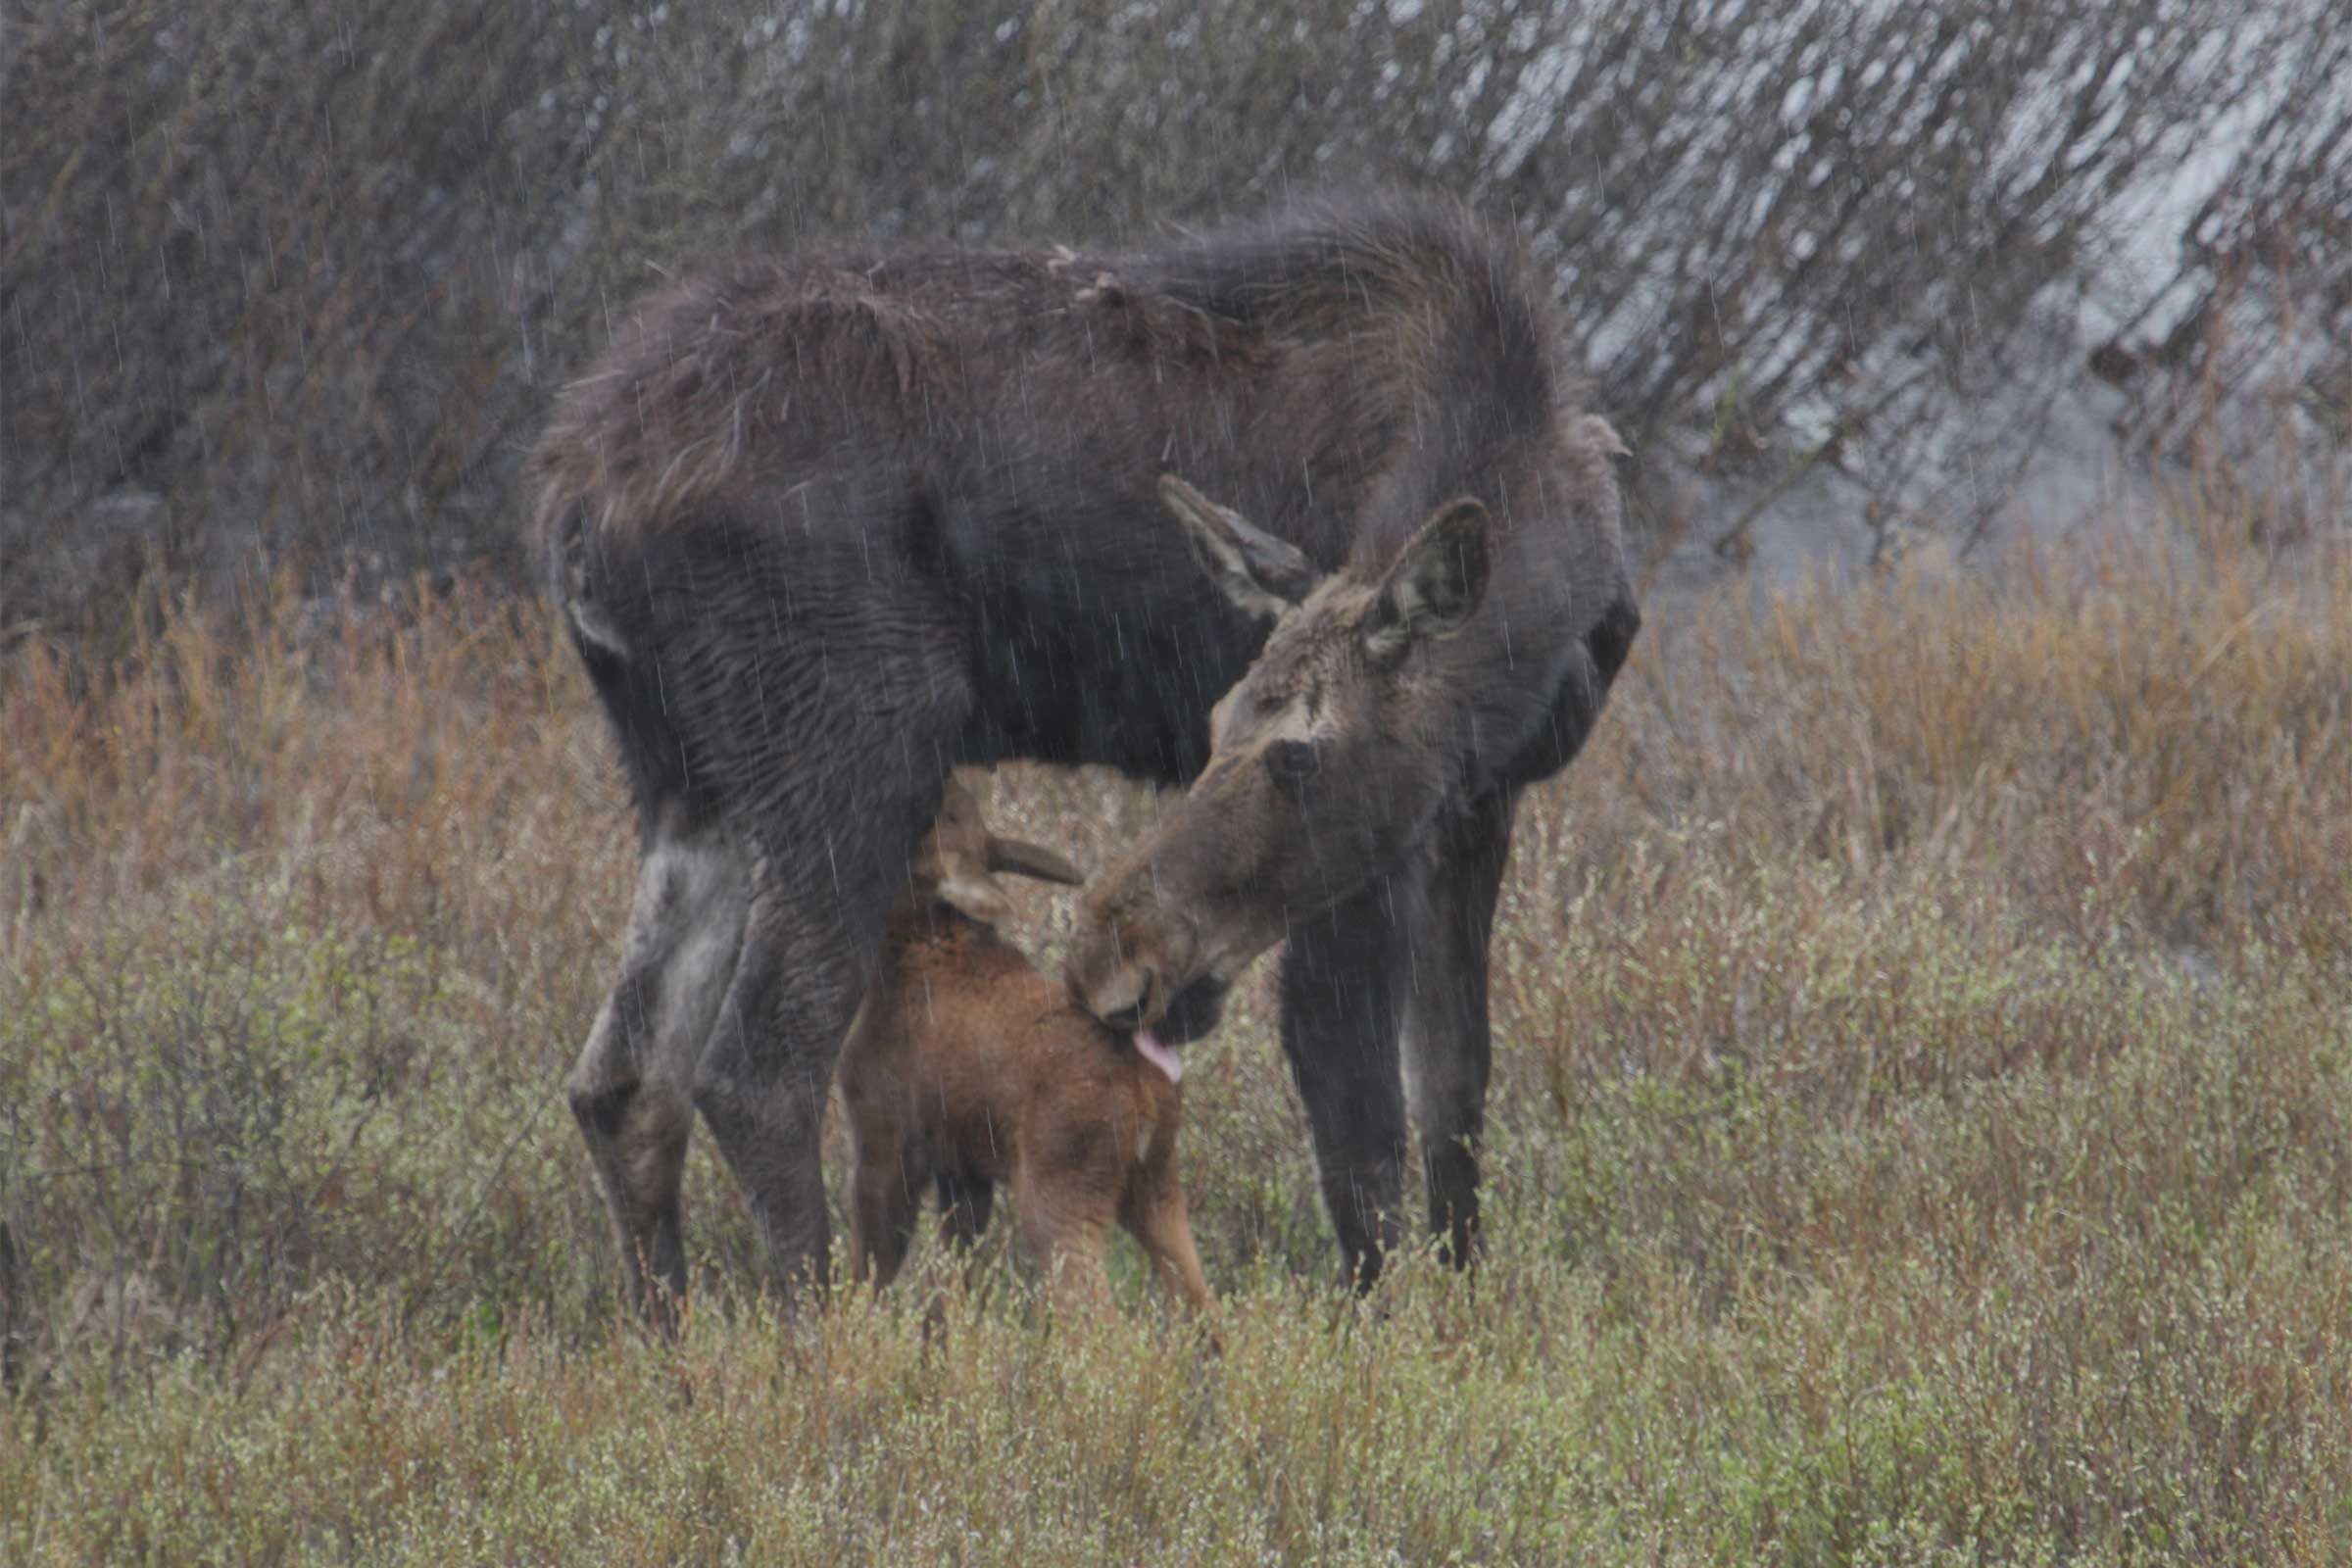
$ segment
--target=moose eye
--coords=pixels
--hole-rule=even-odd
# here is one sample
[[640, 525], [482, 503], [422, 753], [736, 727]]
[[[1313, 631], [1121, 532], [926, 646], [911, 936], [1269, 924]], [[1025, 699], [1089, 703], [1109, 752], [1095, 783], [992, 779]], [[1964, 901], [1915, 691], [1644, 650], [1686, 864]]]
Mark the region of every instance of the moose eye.
[[1298, 740], [1279, 740], [1269, 746], [1265, 755], [1265, 764], [1276, 785], [1295, 798], [1320, 769], [1320, 760], [1313, 746]]

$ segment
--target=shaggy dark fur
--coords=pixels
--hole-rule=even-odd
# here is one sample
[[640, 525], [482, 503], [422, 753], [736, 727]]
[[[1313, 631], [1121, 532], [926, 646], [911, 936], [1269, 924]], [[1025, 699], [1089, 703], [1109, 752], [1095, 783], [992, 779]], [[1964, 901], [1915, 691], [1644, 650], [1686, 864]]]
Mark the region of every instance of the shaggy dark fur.
[[[1483, 1092], [1485, 934], [1515, 787], [1558, 768], [1584, 741], [1637, 622], [1622, 564], [1604, 427], [1568, 408], [1550, 360], [1554, 335], [1514, 245], [1447, 204], [1385, 199], [1280, 219], [1138, 255], [940, 254], [756, 262], [690, 277], [649, 298], [602, 363], [565, 394], [535, 456], [537, 534], [552, 585], [619, 739], [641, 812], [645, 863], [620, 975], [569, 1086], [641, 1297], [647, 1275], [681, 1285], [676, 1171], [698, 1106], [758, 1214], [779, 1284], [821, 1263], [827, 1236], [814, 1133], [834, 1055], [870, 978], [887, 908], [954, 763], [1015, 758], [1109, 764], [1139, 777], [1180, 783], [1209, 761], [1209, 708], [1251, 666], [1268, 622], [1221, 592], [1154, 493], [1160, 475], [1177, 472], [1299, 551], [1312, 569], [1375, 577], [1440, 501], [1468, 494], [1484, 502], [1513, 584], [1446, 666], [1463, 734], [1446, 739], [1446, 797], [1407, 837], [1437, 847], [1465, 903], [1433, 905], [1432, 961], [1469, 1000], [1414, 1017], [1417, 1055], [1474, 1063], [1468, 1105], [1423, 1121], [1441, 1148], [1467, 1150]], [[1395, 1008], [1366, 1006], [1342, 980], [1289, 984], [1286, 1034], [1331, 1188], [1391, 1201], [1396, 1182], [1373, 1169], [1401, 1140]], [[1213, 1016], [1216, 985], [1205, 978], [1160, 1011], [1163, 1034], [1191, 1033]], [[1372, 1233], [1334, 1200], [1350, 1263], [1364, 1263]], [[1333, 901], [1393, 869], [1365, 863]], [[1449, 1181], [1445, 1211], [1459, 1220], [1471, 1199]]]

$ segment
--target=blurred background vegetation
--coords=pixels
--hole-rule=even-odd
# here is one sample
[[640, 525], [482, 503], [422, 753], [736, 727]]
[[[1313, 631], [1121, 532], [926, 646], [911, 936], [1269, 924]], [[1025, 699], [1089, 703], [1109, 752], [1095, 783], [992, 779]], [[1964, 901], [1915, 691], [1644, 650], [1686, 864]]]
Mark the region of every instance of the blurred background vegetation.
[[2057, 398], [2103, 386], [2100, 414], [2146, 450], [2184, 457], [2215, 399], [2254, 390], [2298, 437], [2342, 438], [2352, 368], [2352, 36], [2338, 0], [1740, 0], [1431, 3], [1414, 0], [1058, 0], [1024, 8], [919, 3], [494, 6], [444, 1], [11, 0], [0, 37], [1, 636], [122, 634], [122, 605], [138, 580], [236, 587], [288, 564], [314, 584], [466, 571], [516, 580], [514, 471], [548, 400], [659, 270], [715, 250], [848, 238], [1130, 242], [1327, 184], [1404, 179], [1458, 192], [1523, 224], [1553, 272], [1599, 404], [1648, 458], [1642, 515], [1653, 530], [1682, 525], [1670, 473], [1727, 476], [1755, 488], [1824, 466], [1854, 482], [1856, 514], [1886, 520], [1917, 472], [1964, 473], [1978, 512]]

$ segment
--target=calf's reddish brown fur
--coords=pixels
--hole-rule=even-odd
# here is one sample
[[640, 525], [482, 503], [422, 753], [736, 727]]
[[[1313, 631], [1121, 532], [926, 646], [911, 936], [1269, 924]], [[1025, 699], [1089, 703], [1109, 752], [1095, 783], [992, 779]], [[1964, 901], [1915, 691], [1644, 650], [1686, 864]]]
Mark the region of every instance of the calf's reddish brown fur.
[[1109, 1303], [1103, 1250], [1114, 1220], [1137, 1238], [1166, 1283], [1197, 1310], [1214, 1306], [1198, 1257], [1174, 1162], [1181, 1090], [1124, 1039], [1081, 1010], [996, 929], [1008, 907], [992, 872], [1013, 871], [1073, 884], [1082, 878], [1051, 851], [992, 837], [969, 791], [951, 780], [937, 822], [913, 858], [908, 881], [888, 915], [882, 969], [844, 1047], [839, 1075], [855, 1154], [851, 1194], [854, 1272], [886, 1287], [904, 1264], [924, 1195], [939, 1191], [948, 1240], [966, 1246], [987, 1226], [996, 1186], [1009, 1184], [1021, 1232], [1057, 1300], [1099, 1309]]

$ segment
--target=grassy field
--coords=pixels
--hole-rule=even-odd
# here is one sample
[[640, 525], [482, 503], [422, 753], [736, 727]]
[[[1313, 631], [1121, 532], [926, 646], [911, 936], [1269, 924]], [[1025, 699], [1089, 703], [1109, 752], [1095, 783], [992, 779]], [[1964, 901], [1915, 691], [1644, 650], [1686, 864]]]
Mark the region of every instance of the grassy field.
[[[1003, 1250], [925, 1337], [938, 1275], [787, 1325], [739, 1296], [753, 1248], [741, 1205], [699, 1140], [688, 1194], [699, 1306], [678, 1346], [651, 1346], [614, 1324], [613, 1258], [560, 1085], [614, 959], [632, 856], [621, 800], [585, 688], [540, 612], [464, 596], [332, 625], [280, 597], [234, 624], [183, 607], [103, 677], [35, 649], [16, 655], [0, 698], [0, 1562], [44, 1563], [2045, 1562], [2352, 1562], [2352, 551], [2273, 557], [2210, 516], [2176, 561], [2119, 547], [2006, 574], [1654, 614], [1590, 755], [1529, 803], [1500, 929], [1489, 1264], [1469, 1281], [1410, 1256], [1366, 1303], [1344, 1300], [1261, 984], [1192, 1056], [1183, 1163], [1208, 1271], [1230, 1306], [1215, 1355], [1170, 1316], [1120, 1241], [1121, 1321], [1052, 1322]], [[1005, 769], [993, 786], [1000, 818], [1096, 864], [1152, 803], [1104, 779]], [[1020, 936], [1048, 962], [1067, 934], [1068, 900], [1029, 891]]]

